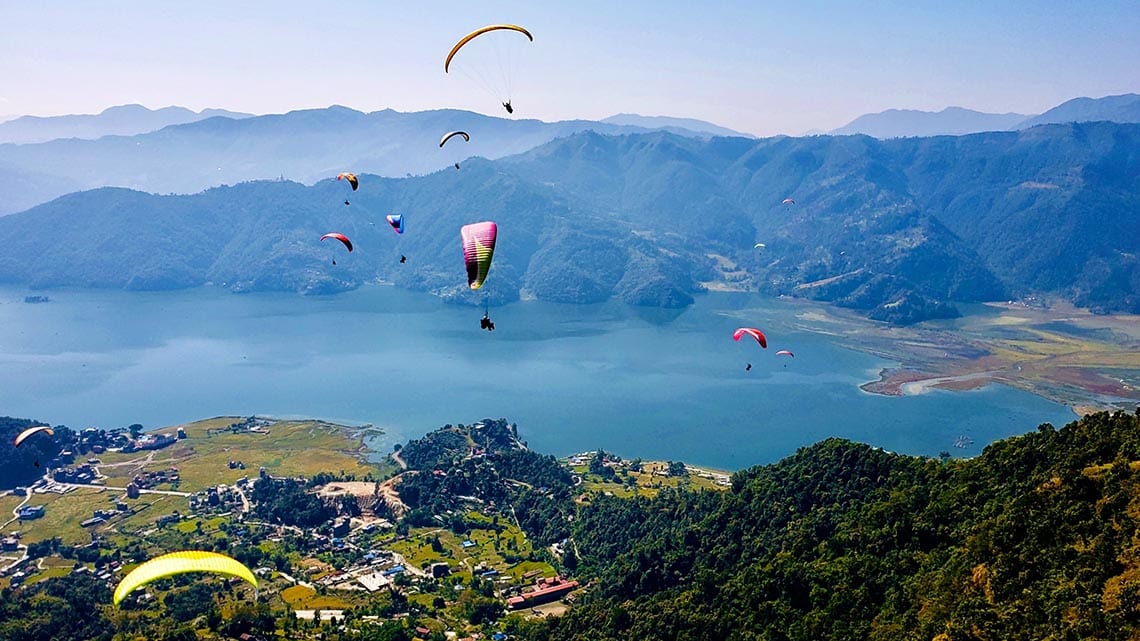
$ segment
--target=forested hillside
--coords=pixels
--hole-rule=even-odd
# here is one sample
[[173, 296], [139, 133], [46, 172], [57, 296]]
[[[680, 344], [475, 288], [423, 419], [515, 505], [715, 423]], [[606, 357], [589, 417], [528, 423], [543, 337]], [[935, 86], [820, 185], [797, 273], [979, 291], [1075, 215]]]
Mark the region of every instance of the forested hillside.
[[826, 440], [773, 465], [736, 473], [731, 493], [663, 492], [653, 499], [599, 498], [581, 509], [571, 528], [583, 571], [596, 579], [588, 597], [562, 618], [534, 631], [535, 640], [641, 640], [846, 639], [947, 641], [958, 639], [1134, 639], [1140, 632], [1140, 415], [1101, 413], [1056, 429], [1047, 423], [1031, 434], [995, 443], [969, 460], [911, 458], [837, 439]]

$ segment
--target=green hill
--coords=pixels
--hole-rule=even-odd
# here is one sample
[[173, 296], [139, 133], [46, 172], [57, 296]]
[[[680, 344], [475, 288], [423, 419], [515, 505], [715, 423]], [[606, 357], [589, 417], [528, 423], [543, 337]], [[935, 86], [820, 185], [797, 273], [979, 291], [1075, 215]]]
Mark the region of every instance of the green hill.
[[598, 499], [580, 510], [571, 528], [583, 571], [597, 579], [589, 596], [566, 616], [535, 632], [535, 640], [636, 639], [640, 640], [837, 639], [903, 640], [1000, 639], [1134, 639], [1140, 632], [1140, 556], [1136, 555], [1140, 521], [1140, 415], [1101, 413], [1057, 429], [1045, 423], [1034, 433], [989, 445], [980, 456], [967, 460], [935, 460], [903, 456], [836, 439], [826, 440], [773, 465], [750, 469], [734, 475], [732, 492], [664, 492], [652, 499]]

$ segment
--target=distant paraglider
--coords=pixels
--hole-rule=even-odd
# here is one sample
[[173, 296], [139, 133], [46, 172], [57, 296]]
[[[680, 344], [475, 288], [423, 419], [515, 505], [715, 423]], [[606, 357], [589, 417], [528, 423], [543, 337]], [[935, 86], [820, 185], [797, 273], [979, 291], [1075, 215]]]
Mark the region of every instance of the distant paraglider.
[[404, 234], [404, 218], [402, 214], [392, 214], [385, 217], [387, 221], [395, 233], [400, 234]]
[[516, 36], [508, 38], [503, 35], [516, 32], [525, 36], [530, 43], [535, 39], [528, 30], [521, 26], [509, 24], [496, 24], [479, 28], [464, 36], [452, 47], [445, 59], [445, 73], [450, 73], [454, 61], [458, 69], [490, 93], [496, 96], [509, 115], [514, 113], [511, 94], [513, 75], [516, 60], [511, 49], [519, 41]]
[[[386, 216], [386, 220], [390, 226], [397, 235], [403, 235], [405, 229], [404, 216], [401, 214], [391, 214]], [[407, 258], [406, 255], [401, 255], [399, 262], [402, 264], [406, 263]]]
[[784, 198], [782, 202], [783, 205], [796, 204], [794, 199], [790, 198]]
[[742, 327], [735, 330], [733, 334], [733, 339], [739, 342], [743, 336], [750, 336], [763, 348], [767, 349], [767, 341], [765, 336], [759, 329]]
[[765, 249], [766, 245], [763, 243], [756, 243], [754, 246], [755, 249]]
[[[346, 172], [344, 172], [337, 175], [336, 179], [339, 181], [342, 180], [347, 180], [354, 192], [358, 189], [359, 182], [355, 174]], [[351, 202], [347, 199], [344, 200], [344, 205], [349, 206]]]
[[328, 233], [322, 236], [320, 240], [323, 241], [330, 238], [340, 241], [347, 249], [350, 254], [353, 250], [353, 244], [343, 233], [331, 232], [333, 233]]
[[[340, 241], [347, 249], [350, 254], [353, 250], [353, 243], [343, 234], [334, 232], [332, 233], [328, 233], [322, 236], [320, 240], [323, 242], [326, 239], [331, 238]], [[333, 259], [332, 264], [337, 265], [335, 259]]]
[[13, 443], [14, 447], [18, 447], [29, 437], [40, 432], [45, 432], [50, 436], [54, 436], [54, 431], [50, 426], [44, 425], [39, 425], [28, 428], [19, 433], [15, 438]]
[[466, 142], [470, 142], [470, 135], [463, 131], [453, 131], [444, 135], [439, 143], [439, 147], [443, 148], [446, 143], [452, 138], [456, 136], [461, 136]]
[[[794, 358], [794, 353], [789, 350], [781, 350], [776, 352], [776, 356], [786, 356], [790, 358]], [[784, 363], [783, 367], [787, 368], [787, 363]]]
[[[444, 135], [440, 141], [439, 146], [442, 150], [445, 144], [454, 137], [459, 136], [463, 138], [465, 142], [470, 142], [470, 135], [463, 131], [453, 131]], [[458, 170], [460, 167], [459, 161], [454, 162], [454, 167]]]
[[159, 579], [190, 572], [205, 572], [236, 577], [248, 582], [257, 590], [258, 582], [249, 568], [231, 557], [219, 553], [204, 551], [182, 551], [163, 555], [150, 560], [138, 566], [123, 578], [114, 591], [113, 603], [116, 607], [133, 591]]
[[346, 172], [337, 175], [337, 180], [347, 180], [351, 187], [352, 191], [357, 191], [359, 184], [359, 182], [355, 174]]

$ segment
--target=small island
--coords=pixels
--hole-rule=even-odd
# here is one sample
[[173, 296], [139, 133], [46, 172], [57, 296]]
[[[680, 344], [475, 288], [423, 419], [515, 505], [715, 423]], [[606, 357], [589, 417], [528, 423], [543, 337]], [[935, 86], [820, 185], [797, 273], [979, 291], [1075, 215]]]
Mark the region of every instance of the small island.
[[30, 295], [24, 297], [24, 302], [30, 304], [34, 304], [45, 303], [50, 302], [51, 299], [47, 296], [41, 295]]

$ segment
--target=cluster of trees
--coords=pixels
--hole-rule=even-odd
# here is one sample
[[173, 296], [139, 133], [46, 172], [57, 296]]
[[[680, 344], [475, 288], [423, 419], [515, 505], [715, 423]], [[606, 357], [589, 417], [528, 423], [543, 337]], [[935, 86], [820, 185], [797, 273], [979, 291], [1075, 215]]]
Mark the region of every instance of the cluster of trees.
[[0, 589], [0, 638], [9, 641], [48, 641], [58, 639], [78, 639], [94, 641], [110, 641], [113, 635], [113, 627], [98, 614], [111, 599], [111, 591], [103, 582], [86, 575], [72, 575], [44, 582], [18, 590]]
[[430, 432], [420, 439], [414, 439], [398, 449], [398, 453], [409, 469], [418, 470], [444, 469], [459, 462], [470, 454], [472, 448], [479, 448], [487, 452], [505, 451], [519, 448], [517, 437], [517, 426], [504, 419], [488, 419], [469, 425], [458, 424], [454, 426], [449, 424]]
[[[463, 497], [475, 496], [488, 505], [513, 506], [520, 524], [530, 537], [543, 544], [559, 541], [568, 535], [567, 516], [575, 512], [572, 497], [573, 477], [554, 457], [524, 449], [517, 440], [517, 427], [503, 419], [495, 420], [485, 419], [481, 427], [446, 425], [403, 447], [399, 452], [411, 468], [428, 464], [420, 473], [403, 476], [399, 487], [401, 499], [412, 509], [405, 518], [410, 525], [432, 525], [435, 516], [459, 507]], [[462, 533], [467, 529], [461, 517], [449, 519], [446, 525], [454, 531]], [[468, 457], [472, 441], [485, 451], [480, 456]]]
[[277, 479], [267, 478], [254, 483], [250, 498], [255, 503], [254, 514], [259, 518], [267, 522], [302, 527], [317, 527], [337, 515], [337, 509], [325, 503], [318, 497], [305, 491], [303, 487], [291, 479]]
[[778, 463], [737, 473], [730, 493], [665, 490], [652, 499], [602, 497], [581, 508], [571, 527], [580, 555], [580, 573], [598, 579], [587, 600], [533, 636], [548, 641], [596, 639], [701, 640], [748, 638], [793, 639], [853, 638], [877, 640], [1030, 639], [1132, 639], [1140, 630], [1140, 415], [1100, 413], [1057, 430], [1047, 423], [1032, 433], [993, 444], [970, 460], [940, 460], [902, 456], [838, 439], [828, 439]]

